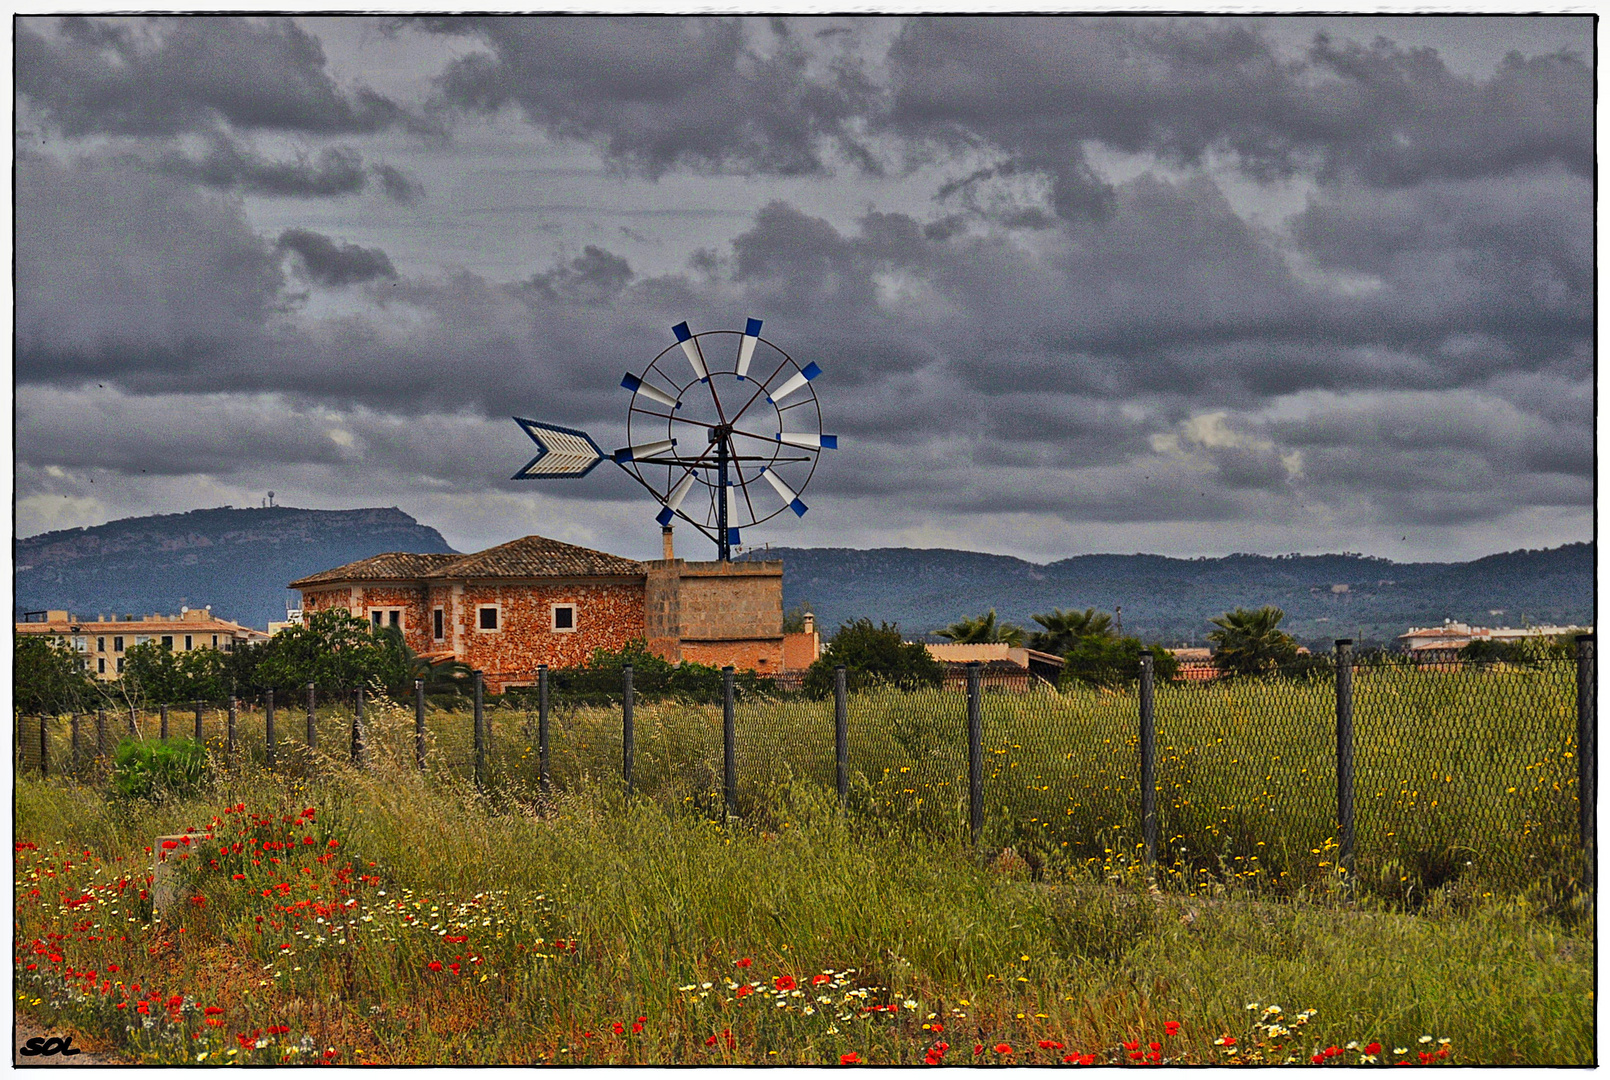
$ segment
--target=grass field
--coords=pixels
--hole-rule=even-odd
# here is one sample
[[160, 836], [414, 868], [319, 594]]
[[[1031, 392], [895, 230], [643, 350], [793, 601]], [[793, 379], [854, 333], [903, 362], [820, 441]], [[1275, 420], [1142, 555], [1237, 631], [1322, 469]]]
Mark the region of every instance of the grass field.
[[[326, 762], [287, 776], [243, 766], [200, 795], [159, 805], [115, 803], [96, 785], [22, 778], [17, 785], [16, 919], [18, 1007], [44, 1023], [76, 1026], [147, 1062], [673, 1063], [1006, 1062], [1199, 1062], [1333, 1058], [1420, 1061], [1580, 1064], [1592, 1057], [1593, 922], [1586, 911], [1570, 924], [1513, 897], [1434, 903], [1412, 916], [1369, 905], [1152, 892], [1138, 875], [1112, 881], [1075, 868], [1033, 880], [1019, 861], [979, 857], [958, 843], [836, 807], [811, 783], [772, 787], [765, 824], [720, 821], [647, 796], [625, 806], [617, 792], [585, 784], [544, 808], [512, 784], [490, 797], [381, 757], [367, 772]], [[183, 869], [195, 898], [153, 923], [148, 895], [154, 837], [197, 828]]]

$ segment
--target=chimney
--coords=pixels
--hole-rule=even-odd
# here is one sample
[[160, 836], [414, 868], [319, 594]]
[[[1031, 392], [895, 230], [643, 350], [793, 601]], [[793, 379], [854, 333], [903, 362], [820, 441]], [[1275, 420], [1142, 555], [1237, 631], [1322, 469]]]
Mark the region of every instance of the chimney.
[[815, 634], [814, 614], [811, 612], [806, 612], [804, 615], [803, 627], [806, 634]]
[[673, 538], [673, 530], [672, 526], [667, 525], [662, 527], [663, 558], [668, 561], [674, 559]]

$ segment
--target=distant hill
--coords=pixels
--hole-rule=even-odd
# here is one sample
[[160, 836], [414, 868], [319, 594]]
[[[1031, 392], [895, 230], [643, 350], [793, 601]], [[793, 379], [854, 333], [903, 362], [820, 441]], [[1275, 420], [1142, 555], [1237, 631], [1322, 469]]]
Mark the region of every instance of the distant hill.
[[1488, 625], [1592, 623], [1594, 616], [1594, 546], [1577, 542], [1553, 549], [1513, 551], [1463, 563], [1402, 563], [1357, 555], [1280, 556], [1236, 555], [1220, 558], [1179, 559], [1153, 555], [1082, 555], [1042, 566], [1012, 557], [942, 549], [773, 549], [740, 557], [784, 560], [784, 606], [810, 602], [825, 633], [851, 617], [896, 622], [913, 638], [994, 607], [1001, 618], [1035, 630], [1030, 616], [1056, 608], [1113, 610], [1121, 604], [1124, 630], [1169, 644], [1204, 641], [1209, 619], [1235, 607], [1279, 606], [1287, 613], [1283, 628], [1306, 643], [1327, 643], [1338, 636], [1385, 644], [1412, 625], [1439, 623], [1446, 618]]
[[50, 532], [14, 542], [14, 601], [16, 611], [64, 609], [76, 615], [176, 613], [181, 606], [211, 606], [213, 614], [259, 628], [284, 617], [287, 599], [296, 599], [284, 586], [298, 577], [389, 551], [453, 553], [441, 534], [394, 507], [332, 511], [271, 507], [238, 509], [223, 508], [123, 519], [98, 526]]

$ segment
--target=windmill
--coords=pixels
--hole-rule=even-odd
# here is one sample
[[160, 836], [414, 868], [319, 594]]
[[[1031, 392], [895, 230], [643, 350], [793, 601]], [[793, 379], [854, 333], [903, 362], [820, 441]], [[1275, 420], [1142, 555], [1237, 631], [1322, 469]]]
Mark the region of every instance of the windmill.
[[686, 321], [671, 328], [675, 339], [638, 374], [627, 372], [620, 385], [632, 394], [627, 413], [627, 444], [607, 456], [586, 432], [516, 417], [539, 451], [512, 479], [580, 478], [609, 457], [661, 504], [657, 519], [663, 527], [680, 517], [716, 544], [720, 561], [728, 560], [743, 531], [788, 511], [802, 517], [808, 508], [800, 497], [813, 476], [822, 450], [837, 448], [837, 437], [821, 431], [821, 413], [812, 383], [822, 372], [813, 361], [802, 367], [782, 349], [761, 336], [762, 320], [749, 318], [744, 331], [723, 330], [692, 333]]

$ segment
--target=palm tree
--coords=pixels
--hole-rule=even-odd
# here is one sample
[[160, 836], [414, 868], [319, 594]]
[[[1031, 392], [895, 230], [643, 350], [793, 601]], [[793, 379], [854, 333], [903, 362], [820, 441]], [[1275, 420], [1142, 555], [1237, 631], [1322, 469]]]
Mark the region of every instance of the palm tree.
[[1054, 609], [1051, 613], [1031, 617], [1045, 629], [1031, 633], [1028, 640], [1030, 648], [1056, 655], [1063, 655], [1075, 648], [1081, 639], [1087, 637], [1113, 637], [1112, 616], [1097, 612], [1093, 607], [1082, 611]]
[[1271, 673], [1281, 665], [1295, 661], [1297, 654], [1297, 643], [1277, 627], [1284, 614], [1280, 608], [1268, 605], [1256, 610], [1238, 608], [1210, 621], [1217, 629], [1208, 633], [1207, 639], [1215, 645], [1213, 664], [1225, 675], [1254, 675]]
[[997, 621], [996, 612], [992, 607], [987, 614], [972, 618], [965, 618], [942, 629], [936, 630], [935, 634], [958, 644], [1005, 643], [1014, 647], [1020, 647], [1024, 644], [1025, 636], [1023, 629], [1013, 624]]

